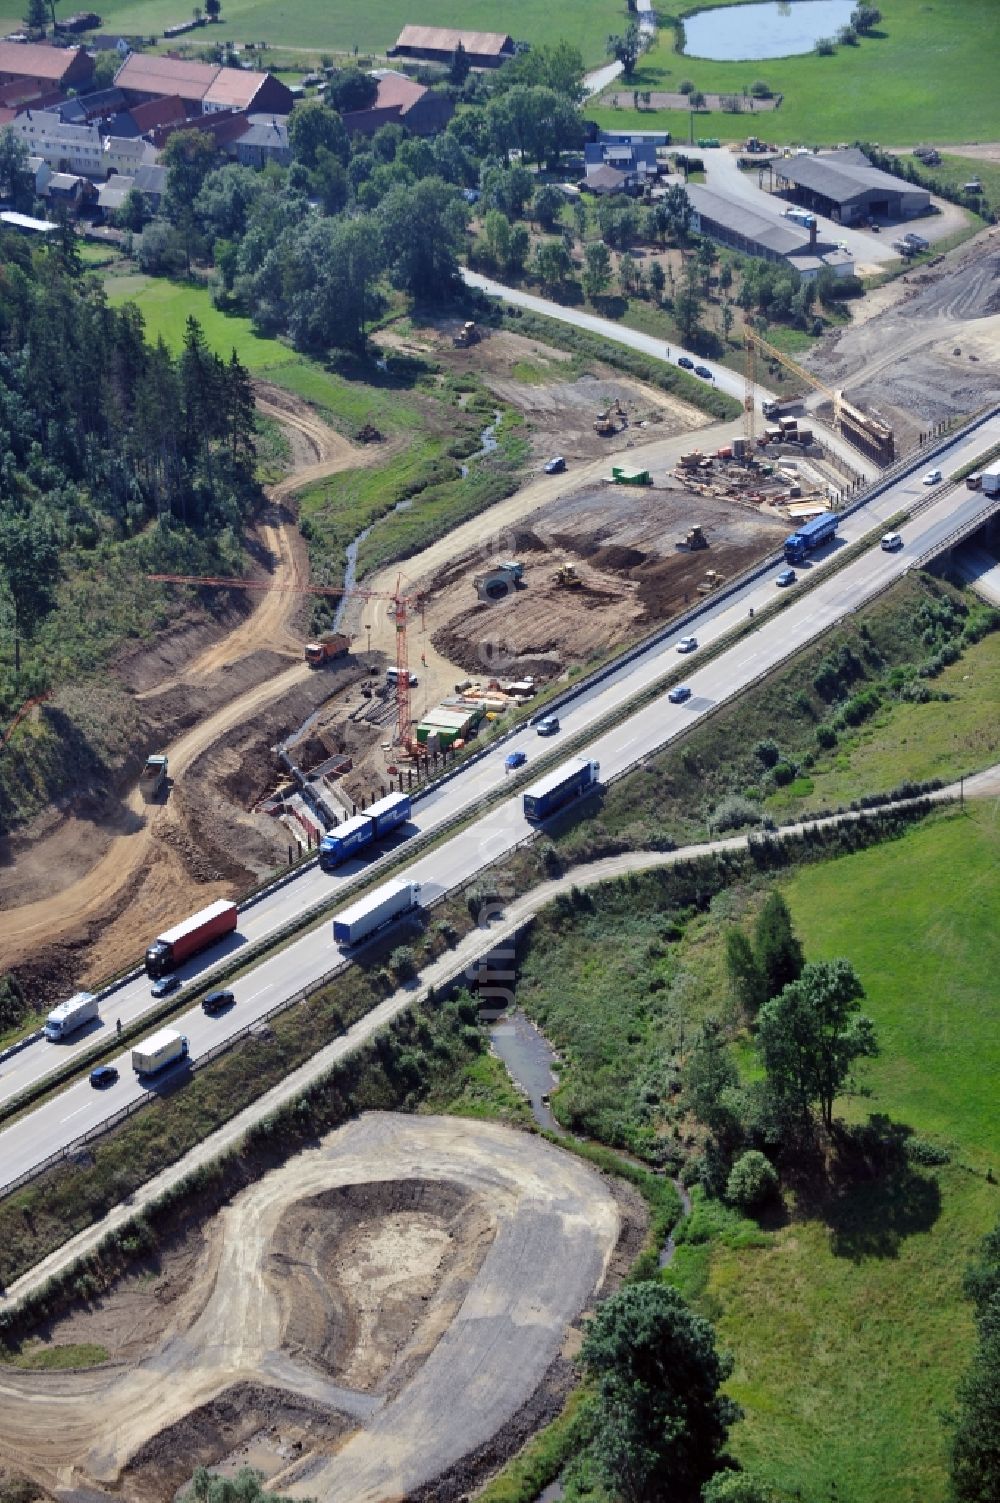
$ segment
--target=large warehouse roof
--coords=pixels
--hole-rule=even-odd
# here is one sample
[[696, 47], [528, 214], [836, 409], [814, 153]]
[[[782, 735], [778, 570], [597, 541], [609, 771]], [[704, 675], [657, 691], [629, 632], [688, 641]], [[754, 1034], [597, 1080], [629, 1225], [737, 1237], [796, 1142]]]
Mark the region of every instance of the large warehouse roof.
[[859, 150], [847, 150], [813, 155], [794, 156], [775, 163], [775, 170], [780, 176], [837, 203], [847, 203], [861, 195], [875, 191], [897, 195], [919, 193], [925, 190], [874, 167]]
[[804, 232], [756, 212], [741, 202], [729, 199], [698, 184], [687, 184], [686, 191], [690, 202], [699, 215], [748, 240], [765, 247], [777, 255], [789, 255], [809, 248], [809, 236]]
[[479, 55], [499, 55], [513, 46], [510, 35], [487, 32], [477, 32], [408, 24], [402, 29], [396, 44], [397, 48], [412, 48], [429, 51], [454, 52], [460, 42], [466, 52]]

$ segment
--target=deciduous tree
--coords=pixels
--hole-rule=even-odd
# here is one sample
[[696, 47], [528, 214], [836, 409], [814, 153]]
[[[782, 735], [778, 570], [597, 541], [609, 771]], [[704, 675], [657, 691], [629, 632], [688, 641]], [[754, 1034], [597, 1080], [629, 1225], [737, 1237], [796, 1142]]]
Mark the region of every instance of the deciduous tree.
[[865, 994], [857, 976], [847, 959], [805, 965], [801, 975], [763, 1006], [758, 1017], [757, 1044], [772, 1093], [802, 1119], [818, 1104], [826, 1130], [832, 1129], [834, 1100], [844, 1085], [855, 1061], [878, 1053], [873, 1021], [861, 1012], [859, 1003]]
[[769, 894], [762, 908], [755, 927], [754, 953], [762, 980], [765, 1000], [774, 997], [788, 984], [798, 978], [805, 962], [802, 947], [794, 933], [790, 912], [782, 895], [776, 890]]
[[613, 34], [608, 37], [606, 49], [608, 55], [621, 62], [625, 79], [632, 79], [642, 48], [642, 38], [637, 22], [631, 21], [623, 34]]

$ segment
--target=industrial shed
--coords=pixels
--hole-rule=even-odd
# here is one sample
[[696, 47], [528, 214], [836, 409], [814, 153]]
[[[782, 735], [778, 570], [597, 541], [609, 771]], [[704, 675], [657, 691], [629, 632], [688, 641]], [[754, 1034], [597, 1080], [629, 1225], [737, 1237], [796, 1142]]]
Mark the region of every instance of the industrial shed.
[[481, 68], [496, 68], [515, 54], [515, 44], [508, 34], [467, 31], [455, 29], [413, 25], [405, 25], [394, 48], [387, 55], [415, 58], [450, 64], [460, 43], [471, 66]]
[[825, 269], [840, 277], [854, 272], [854, 257], [827, 242], [818, 241], [815, 220], [807, 230], [785, 220], [767, 217], [741, 201], [733, 200], [700, 185], [689, 184], [686, 190], [692, 209], [692, 229], [742, 254], [791, 266], [805, 279], [811, 279]]
[[927, 190], [875, 168], [863, 152], [855, 148], [824, 153], [797, 155], [774, 162], [774, 173], [779, 188], [810, 209], [846, 225], [854, 224], [873, 218], [892, 220], [916, 218], [930, 211], [930, 194]]

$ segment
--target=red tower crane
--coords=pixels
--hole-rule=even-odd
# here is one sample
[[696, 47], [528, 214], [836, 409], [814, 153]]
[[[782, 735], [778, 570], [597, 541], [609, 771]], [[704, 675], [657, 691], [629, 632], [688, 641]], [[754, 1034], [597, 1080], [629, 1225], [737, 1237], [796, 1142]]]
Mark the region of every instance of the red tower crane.
[[407, 629], [413, 610], [422, 611], [424, 598], [421, 592], [405, 593], [402, 588], [403, 577], [399, 574], [395, 591], [375, 591], [359, 587], [339, 587], [305, 584], [284, 585], [264, 579], [152, 573], [145, 576], [152, 581], [203, 588], [219, 588], [267, 591], [274, 589], [286, 590], [290, 593], [389, 601], [396, 639], [396, 677], [397, 741], [404, 744], [410, 739], [411, 725], [410, 694], [410, 676], [408, 662]]

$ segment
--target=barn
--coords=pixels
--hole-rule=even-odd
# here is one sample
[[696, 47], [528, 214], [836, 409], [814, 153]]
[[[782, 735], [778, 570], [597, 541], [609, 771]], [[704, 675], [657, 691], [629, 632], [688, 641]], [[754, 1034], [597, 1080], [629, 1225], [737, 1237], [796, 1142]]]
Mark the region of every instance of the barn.
[[779, 189], [804, 206], [845, 225], [856, 224], [869, 219], [902, 220], [923, 216], [930, 211], [930, 195], [928, 190], [875, 168], [862, 151], [855, 149], [844, 149], [825, 153], [796, 155], [774, 162], [774, 174]]
[[412, 58], [450, 64], [460, 43], [471, 66], [479, 68], [496, 68], [515, 54], [513, 38], [504, 34], [412, 25], [405, 25], [395, 45], [388, 55]]

